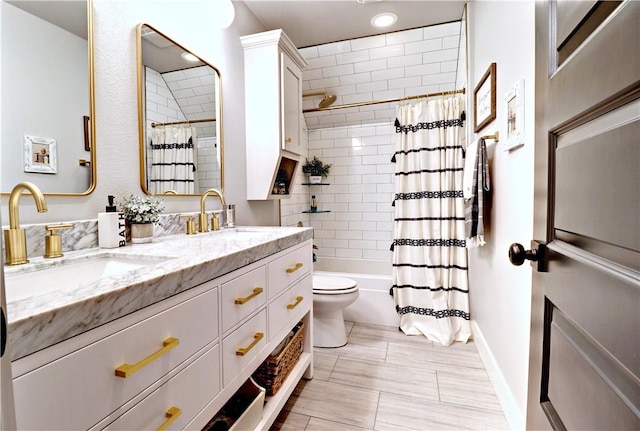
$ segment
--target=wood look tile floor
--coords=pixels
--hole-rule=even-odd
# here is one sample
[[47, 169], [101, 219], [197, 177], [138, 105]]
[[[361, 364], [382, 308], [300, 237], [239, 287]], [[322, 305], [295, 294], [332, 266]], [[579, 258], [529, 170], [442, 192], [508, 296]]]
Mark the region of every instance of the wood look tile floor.
[[271, 431], [326, 431], [447, 430], [474, 429], [479, 430], [508, 430], [508, 425], [473, 341], [466, 344], [458, 343], [447, 348], [437, 345], [420, 336], [406, 336], [395, 327], [391, 327], [347, 322], [348, 345], [336, 349], [314, 348], [314, 379], [300, 382], [272, 427]]

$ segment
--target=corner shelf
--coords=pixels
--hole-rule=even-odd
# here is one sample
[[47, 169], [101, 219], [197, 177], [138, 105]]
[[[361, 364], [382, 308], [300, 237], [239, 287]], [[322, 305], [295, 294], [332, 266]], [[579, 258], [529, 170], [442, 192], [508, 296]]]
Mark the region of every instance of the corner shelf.
[[[321, 186], [330, 185], [330, 183], [316, 183], [304, 182], [306, 183], [301, 183], [301, 185], [306, 186]], [[312, 214], [317, 213], [328, 213], [332, 211], [328, 210], [318, 210], [314, 211], [308, 210], [304, 210], [306, 211], [302, 211], [302, 213]]]

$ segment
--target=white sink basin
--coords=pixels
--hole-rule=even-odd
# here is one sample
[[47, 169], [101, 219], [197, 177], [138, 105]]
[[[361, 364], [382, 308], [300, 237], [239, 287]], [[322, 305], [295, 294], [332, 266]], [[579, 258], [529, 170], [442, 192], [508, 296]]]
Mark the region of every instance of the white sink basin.
[[82, 286], [96, 282], [101, 279], [130, 272], [149, 265], [154, 265], [172, 258], [171, 257], [116, 254], [105, 252], [99, 252], [94, 254], [51, 260], [46, 260], [28, 267], [13, 267], [5, 269], [5, 284], [7, 301], [15, 301], [54, 291], [70, 292]]

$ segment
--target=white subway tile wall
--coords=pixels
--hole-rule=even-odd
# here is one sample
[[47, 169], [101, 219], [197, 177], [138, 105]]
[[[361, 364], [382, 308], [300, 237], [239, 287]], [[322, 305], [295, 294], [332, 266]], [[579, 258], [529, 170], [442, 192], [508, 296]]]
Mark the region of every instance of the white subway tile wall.
[[[299, 51], [310, 65], [303, 72], [303, 91], [325, 90], [337, 96], [334, 106], [344, 104], [404, 97], [427, 93], [454, 90], [459, 79], [456, 74], [461, 35], [461, 21], [450, 23], [303, 48]], [[311, 129], [392, 122], [396, 112], [387, 105], [372, 105], [366, 107], [309, 113], [305, 114], [307, 127]], [[316, 108], [321, 97], [303, 98], [303, 109]]]
[[[200, 66], [171, 72], [163, 73], [162, 76], [166, 82], [182, 112], [186, 115], [189, 120], [216, 119], [216, 96], [215, 92], [217, 75], [214, 69], [208, 66]], [[216, 126], [215, 122], [206, 122], [204, 123], [193, 123], [197, 130], [197, 137], [216, 137]]]
[[196, 164], [197, 168], [196, 172], [197, 184], [198, 188], [195, 192], [202, 193], [210, 188], [221, 189], [221, 172], [217, 156], [217, 139], [214, 137], [203, 138], [198, 136], [196, 148], [197, 159]]
[[151, 123], [157, 123], [179, 121], [184, 121], [186, 119], [167, 84], [160, 73], [148, 67], [145, 68], [146, 82], [146, 117], [148, 130], [150, 131]]
[[[314, 252], [320, 256], [390, 261], [393, 225], [394, 167], [391, 162], [396, 140], [395, 126], [396, 104], [391, 103], [305, 114], [308, 142], [308, 157], [318, 156], [322, 160], [333, 165], [325, 186], [300, 186], [306, 179], [300, 170], [296, 179], [297, 189], [291, 199], [281, 201], [281, 225], [295, 225], [303, 216], [314, 229], [314, 244], [319, 248]], [[333, 106], [349, 103], [379, 100], [456, 89], [456, 83], [466, 82], [457, 75], [466, 75], [466, 70], [459, 70], [458, 63], [466, 57], [464, 53], [459, 54], [460, 22], [445, 24], [304, 48], [300, 51], [310, 64], [303, 72], [303, 91], [324, 90], [338, 97]], [[301, 215], [302, 210], [308, 210], [311, 195], [315, 195], [319, 209], [331, 212]], [[303, 98], [303, 109], [315, 108], [320, 98]]]

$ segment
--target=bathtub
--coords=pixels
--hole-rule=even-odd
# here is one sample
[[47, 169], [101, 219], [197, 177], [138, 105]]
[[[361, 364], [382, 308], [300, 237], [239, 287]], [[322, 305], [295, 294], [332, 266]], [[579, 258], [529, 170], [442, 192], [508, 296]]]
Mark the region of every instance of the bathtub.
[[349, 259], [325, 257], [319, 257], [314, 264], [314, 274], [345, 277], [355, 280], [359, 289], [359, 295], [357, 300], [343, 311], [345, 320], [362, 323], [392, 326], [399, 326], [399, 317], [396, 312], [393, 298], [388, 294], [392, 284], [392, 267], [390, 262], [374, 260]]

